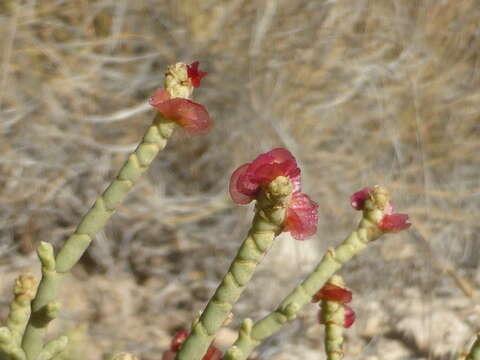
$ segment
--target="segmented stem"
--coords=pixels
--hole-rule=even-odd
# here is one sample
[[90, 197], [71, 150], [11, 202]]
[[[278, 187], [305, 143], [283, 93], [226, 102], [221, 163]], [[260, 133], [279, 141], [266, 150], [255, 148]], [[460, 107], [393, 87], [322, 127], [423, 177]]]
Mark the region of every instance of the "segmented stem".
[[265, 339], [279, 331], [285, 323], [296, 318], [297, 314], [306, 304], [310, 303], [315, 293], [327, 282], [329, 278], [354, 256], [361, 252], [371, 242], [377, 239], [382, 233], [376, 225], [383, 216], [383, 212], [376, 208], [364, 210], [363, 218], [358, 227], [344, 242], [335, 249], [329, 249], [312, 273], [286, 297], [275, 311], [254, 324], [248, 324], [249, 320], [243, 326], [235, 343], [227, 352], [223, 359], [232, 360], [246, 360], [253, 350], [257, 346]]
[[333, 301], [323, 300], [321, 304], [321, 310], [325, 325], [325, 349], [327, 356], [327, 360], [339, 360], [343, 359], [343, 327], [345, 315], [344, 305], [338, 302]]
[[[69, 237], [55, 259], [53, 253], [53, 249], [49, 250], [39, 248], [39, 256], [42, 262], [42, 279], [39, 285], [37, 293], [32, 303], [32, 313], [23, 338], [22, 345], [28, 360], [35, 360], [42, 350], [43, 340], [47, 325], [50, 320], [48, 312], [57, 297], [62, 278], [78, 261], [86, 250], [97, 233], [104, 225], [133, 186], [147, 169], [156, 156], [165, 146], [174, 129], [175, 124], [162, 116], [158, 114], [135, 151], [131, 154], [114, 181], [110, 184], [101, 197], [97, 199], [94, 205], [83, 217], [74, 234]], [[40, 251], [46, 251], [50, 254], [42, 257]]]
[[[287, 189], [280, 198], [274, 197], [263, 191], [257, 200], [256, 212], [248, 235], [241, 246], [228, 271], [200, 317], [194, 325], [188, 338], [182, 346], [176, 357], [179, 360], [197, 360], [202, 359], [217, 332], [225, 321], [253, 274], [258, 264], [262, 259], [271, 245], [274, 239], [282, 230], [288, 203], [291, 195], [292, 185], [287, 179]], [[285, 177], [278, 177], [272, 184], [277, 180], [286, 181]]]

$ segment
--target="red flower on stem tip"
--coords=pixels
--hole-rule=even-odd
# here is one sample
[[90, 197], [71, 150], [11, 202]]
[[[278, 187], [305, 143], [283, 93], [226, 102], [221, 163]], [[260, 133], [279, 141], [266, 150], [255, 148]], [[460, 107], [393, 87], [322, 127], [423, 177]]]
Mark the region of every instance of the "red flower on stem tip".
[[[378, 224], [379, 228], [384, 232], [388, 233], [392, 233], [399, 232], [403, 230], [408, 229], [411, 225], [408, 214], [393, 214], [393, 205], [389, 204], [384, 211], [384, 216]], [[351, 204], [353, 208], [360, 211], [364, 209], [365, 203], [372, 193], [373, 189], [367, 187], [355, 193], [351, 197]]]
[[[170, 345], [170, 349], [163, 353], [162, 360], [174, 360], [177, 352], [181, 349], [181, 347], [187, 338], [189, 333], [183, 330], [178, 332], [173, 338]], [[207, 352], [201, 360], [220, 360], [223, 355], [221, 351], [216, 347], [214, 345], [210, 345]]]
[[196, 61], [191, 64], [187, 66], [187, 74], [194, 88], [198, 88], [199, 87], [201, 83], [201, 79], [208, 74], [207, 72], [203, 72], [198, 69], [199, 63], [200, 62]]
[[149, 101], [150, 105], [154, 107], [168, 119], [175, 122], [189, 133], [194, 135], [207, 133], [211, 127], [211, 119], [206, 109], [201, 105], [190, 100], [182, 98], [172, 98], [169, 92], [163, 88], [159, 88], [154, 92]]
[[353, 325], [354, 321], [355, 323], [356, 315], [352, 308], [351, 308], [347, 305], [344, 304], [344, 320], [343, 327], [345, 328], [349, 328]]
[[259, 156], [250, 163], [244, 164], [234, 171], [231, 177], [229, 189], [231, 197], [235, 203], [243, 205], [249, 203], [257, 197], [262, 188], [266, 188], [276, 177], [283, 176], [289, 178], [293, 186], [293, 193], [287, 211], [284, 227], [284, 231], [289, 231], [296, 240], [303, 240], [312, 236], [317, 231], [318, 212], [318, 205], [305, 194], [301, 193], [300, 178], [300, 170], [293, 155], [287, 150], [282, 148], [278, 148], [270, 151]]
[[312, 302], [317, 302], [321, 300], [336, 301], [345, 304], [351, 302], [352, 298], [352, 292], [344, 288], [331, 283], [327, 283], [312, 297]]
[[[327, 283], [312, 297], [312, 302], [317, 302], [321, 300], [334, 301], [343, 304], [344, 308], [344, 320], [343, 327], [347, 328], [351, 327], [354, 322], [356, 317], [355, 313], [346, 303], [351, 302], [352, 298], [352, 292], [344, 288], [331, 283]], [[321, 309], [318, 314], [318, 318], [320, 323], [323, 325], [324, 321]]]
[[372, 188], [367, 187], [353, 194], [350, 199], [351, 201], [351, 205], [355, 210], [359, 210], [359, 211], [364, 209], [365, 202], [369, 197], [370, 193], [372, 192]]

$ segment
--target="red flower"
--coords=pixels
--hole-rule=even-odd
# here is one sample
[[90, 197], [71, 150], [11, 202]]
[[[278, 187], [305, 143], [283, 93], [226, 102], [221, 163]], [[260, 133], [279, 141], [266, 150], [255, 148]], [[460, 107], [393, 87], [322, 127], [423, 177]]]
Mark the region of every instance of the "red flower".
[[356, 315], [352, 308], [351, 309], [348, 305], [344, 305], [344, 322], [343, 327], [346, 328], [350, 328], [353, 324], [356, 318]]
[[405, 214], [385, 214], [384, 216], [378, 225], [384, 232], [395, 233], [409, 228], [412, 225], [409, 221], [409, 215]]
[[[393, 207], [389, 202], [384, 211], [384, 216], [378, 224], [379, 228], [384, 232], [389, 233], [399, 232], [403, 230], [408, 229], [411, 225], [408, 214], [393, 214]], [[374, 190], [367, 187], [355, 193], [351, 196], [351, 204], [354, 209], [359, 210], [364, 210], [365, 202], [370, 196], [370, 195]]]
[[312, 302], [317, 302], [321, 300], [336, 301], [344, 304], [349, 303], [352, 299], [352, 292], [344, 288], [331, 283], [326, 283], [313, 297]]
[[208, 74], [207, 72], [203, 72], [198, 69], [199, 63], [200, 62], [196, 61], [191, 64], [187, 66], [187, 74], [191, 81], [193, 87], [196, 88], [200, 86], [201, 80], [202, 78]]
[[[312, 297], [312, 302], [317, 302], [321, 300], [330, 301], [334, 301], [343, 304], [344, 308], [344, 320], [343, 327], [347, 328], [351, 327], [354, 322], [356, 317], [355, 313], [346, 303], [351, 302], [352, 298], [352, 292], [347, 289], [328, 282]], [[318, 314], [319, 323], [324, 324], [324, 320], [321, 309]]]
[[154, 92], [149, 101], [150, 105], [154, 107], [168, 119], [175, 122], [182, 127], [188, 132], [192, 134], [203, 134], [208, 132], [211, 127], [211, 119], [206, 109], [201, 105], [187, 99], [181, 98], [171, 98], [170, 93], [161, 87]]
[[188, 332], [184, 330], [177, 332], [176, 334], [171, 341], [170, 350], [174, 352], [178, 352], [188, 336]]
[[[170, 349], [163, 353], [162, 360], [174, 360], [177, 352], [181, 349], [181, 347], [187, 338], [189, 333], [183, 330], [178, 332], [173, 338], [170, 345]], [[220, 360], [223, 355], [221, 351], [216, 347], [211, 344], [207, 351], [202, 360]]]
[[295, 239], [302, 240], [312, 236], [316, 232], [318, 217], [317, 213], [318, 205], [305, 194], [300, 192], [300, 170], [293, 155], [286, 149], [278, 148], [259, 156], [250, 163], [245, 164], [236, 169], [231, 176], [229, 190], [233, 201], [238, 204], [247, 204], [256, 198], [261, 189], [267, 187], [276, 177], [283, 176], [289, 178], [293, 186], [293, 195], [288, 207], [284, 227], [284, 231], [289, 231]]
[[351, 203], [352, 207], [356, 210], [363, 210], [364, 208], [365, 201], [369, 198], [369, 194], [371, 193], [372, 189], [367, 187], [353, 194], [350, 199], [351, 199]]
[[293, 237], [298, 240], [304, 240], [314, 235], [317, 231], [318, 213], [318, 205], [307, 196], [307, 195], [300, 192], [293, 193], [293, 195], [287, 211], [285, 222], [284, 231], [290, 232]]

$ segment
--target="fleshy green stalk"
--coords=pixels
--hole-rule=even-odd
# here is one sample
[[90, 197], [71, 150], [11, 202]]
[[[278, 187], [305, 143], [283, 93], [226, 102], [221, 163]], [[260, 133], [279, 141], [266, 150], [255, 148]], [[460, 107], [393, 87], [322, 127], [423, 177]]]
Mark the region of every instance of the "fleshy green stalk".
[[282, 230], [287, 208], [292, 194], [292, 184], [288, 178], [281, 176], [273, 180], [266, 191], [262, 191], [257, 199], [256, 210], [249, 233], [240, 248], [227, 273], [207, 305], [200, 318], [196, 321], [188, 338], [175, 358], [181, 360], [199, 360], [205, 354], [215, 335], [229, 315], [233, 306], [240, 296], [253, 274], [258, 264], [262, 259], [271, 245], [274, 239]]
[[246, 360], [253, 350], [264, 340], [279, 331], [285, 323], [294, 319], [302, 308], [309, 303], [316, 292], [323, 287], [330, 277], [342, 267], [345, 263], [365, 249], [367, 245], [380, 237], [382, 232], [377, 225], [382, 218], [385, 208], [388, 204], [388, 195], [383, 188], [378, 187], [370, 199], [366, 201], [362, 219], [356, 230], [340, 245], [335, 249], [329, 249], [312, 273], [286, 297], [276, 310], [253, 325], [250, 319], [245, 320], [239, 333], [238, 338], [232, 347], [227, 352], [223, 359], [232, 360]]
[[10, 312], [6, 321], [6, 327], [0, 328], [0, 359], [24, 359], [25, 357], [23, 350], [21, 348], [21, 343], [24, 332], [31, 313], [30, 302], [35, 295], [36, 287], [36, 282], [33, 276], [28, 274], [22, 274], [16, 281], [14, 289], [15, 298], [10, 305]]
[[[345, 318], [344, 304], [336, 301], [322, 300], [321, 303], [321, 314], [325, 328], [325, 351], [327, 356], [327, 360], [339, 360], [343, 359], [343, 341], [344, 343], [343, 333]], [[328, 282], [343, 288], [345, 287], [343, 280], [340, 276], [334, 275]]]
[[[28, 360], [35, 360], [42, 350], [43, 340], [48, 322], [50, 321], [47, 306], [51, 307], [58, 294], [62, 277], [77, 263], [97, 233], [106, 223], [130, 190], [138, 180], [147, 170], [159, 151], [163, 150], [175, 127], [175, 123], [158, 114], [151, 125], [147, 130], [141, 142], [122, 167], [117, 177], [107, 188], [101, 197], [97, 199], [92, 208], [84, 215], [73, 235], [69, 236], [55, 259], [52, 248], [47, 250], [48, 245], [42, 244], [39, 249], [39, 255], [42, 262], [42, 279], [39, 285], [37, 294], [32, 303], [32, 315], [25, 332], [22, 345]], [[189, 80], [185, 63], [178, 63], [168, 67], [165, 80], [165, 88], [170, 94], [172, 98], [178, 97], [189, 98], [193, 89]], [[40, 252], [48, 252], [48, 256], [44, 254]]]
[[480, 334], [477, 334], [477, 337], [473, 345], [472, 346], [468, 355], [466, 358], [466, 360], [480, 360]]

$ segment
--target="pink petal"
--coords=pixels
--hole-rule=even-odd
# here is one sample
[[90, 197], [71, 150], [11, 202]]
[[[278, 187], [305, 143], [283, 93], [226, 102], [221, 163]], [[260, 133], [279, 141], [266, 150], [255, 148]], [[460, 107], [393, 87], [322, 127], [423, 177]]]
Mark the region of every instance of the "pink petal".
[[155, 108], [158, 104], [162, 103], [171, 98], [171, 96], [169, 92], [163, 88], [157, 88], [152, 95], [149, 100], [149, 104]]
[[351, 201], [351, 206], [356, 210], [363, 210], [364, 208], [365, 201], [369, 198], [369, 194], [372, 192], [372, 188], [367, 187], [353, 194], [350, 199]]
[[168, 350], [163, 353], [162, 360], [174, 360], [177, 353], [171, 350]]
[[187, 66], [187, 76], [189, 77], [193, 87], [196, 88], [200, 86], [201, 80], [202, 78], [208, 74], [207, 72], [203, 72], [198, 69], [199, 63], [200, 62], [196, 61], [191, 64]]
[[184, 330], [177, 332], [176, 334], [173, 338], [170, 345], [170, 350], [174, 352], [178, 352], [188, 336], [188, 332]]
[[399, 232], [403, 230], [407, 229], [412, 225], [409, 221], [409, 215], [405, 214], [385, 214], [379, 224], [379, 226], [384, 232], [388, 232], [392, 233]]
[[344, 305], [344, 322], [343, 327], [346, 328], [350, 328], [353, 324], [356, 318], [356, 315], [352, 308], [351, 309], [348, 305]]
[[285, 176], [290, 178], [294, 184], [297, 183], [299, 188], [299, 182], [300, 170], [297, 165], [296, 161], [292, 154], [288, 150], [281, 148], [277, 148], [257, 157], [250, 165], [249, 171], [252, 175], [252, 182], [258, 183], [264, 185], [268, 184], [278, 176]]
[[298, 192], [293, 194], [291, 201], [288, 208], [283, 231], [289, 231], [294, 238], [298, 240], [304, 240], [314, 235], [317, 231], [318, 213], [318, 205], [305, 194]]
[[218, 348], [213, 345], [211, 345], [208, 350], [207, 352], [202, 359], [203, 360], [220, 360], [223, 354], [222, 353]]
[[154, 93], [155, 99], [151, 100], [149, 103], [162, 113], [168, 119], [175, 122], [182, 127], [188, 132], [192, 134], [203, 134], [209, 131], [211, 127], [211, 119], [206, 109], [201, 105], [187, 99], [181, 98], [175, 98], [166, 100], [162, 102], [159, 102], [163, 95], [159, 94], [157, 95], [158, 90]]
[[247, 204], [252, 201], [255, 197], [255, 193], [252, 195], [246, 195], [243, 191], [242, 182], [246, 181], [245, 175], [248, 169], [250, 164], [248, 163], [241, 166], [235, 170], [232, 174], [230, 179], [229, 190], [232, 199], [236, 204], [240, 204], [242, 205]]
[[336, 301], [344, 304], [349, 303], [352, 299], [352, 292], [346, 289], [331, 283], [327, 283], [313, 296], [312, 302], [317, 302], [321, 300]]
[[285, 149], [278, 148], [266, 153], [260, 155], [250, 163], [244, 165], [238, 169], [232, 175], [230, 183], [230, 193], [234, 201], [238, 204], [244, 204], [248, 203], [256, 197], [261, 186], [266, 186], [273, 180], [279, 176], [285, 176], [290, 178], [294, 187], [293, 191], [297, 193], [300, 189], [300, 170], [297, 166], [295, 159], [291, 153]]

